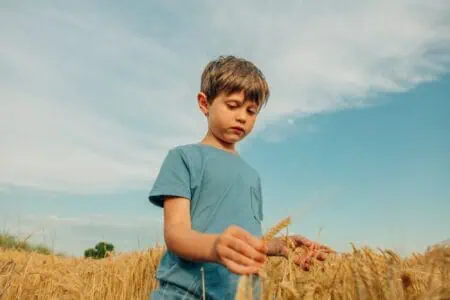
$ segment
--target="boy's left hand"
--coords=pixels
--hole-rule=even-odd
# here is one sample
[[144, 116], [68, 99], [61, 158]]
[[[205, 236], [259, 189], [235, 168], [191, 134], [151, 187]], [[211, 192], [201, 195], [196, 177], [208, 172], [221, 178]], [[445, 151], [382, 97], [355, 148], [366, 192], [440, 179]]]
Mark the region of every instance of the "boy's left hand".
[[[292, 241], [295, 248], [302, 247], [307, 249], [306, 254], [302, 256], [296, 256], [293, 261], [298, 265], [302, 267], [305, 271], [309, 270], [312, 264], [313, 257], [320, 261], [324, 261], [326, 257], [326, 254], [335, 253], [335, 251], [330, 248], [326, 246], [310, 240], [305, 237], [298, 235], [291, 235], [291, 236], [286, 237]], [[282, 256], [287, 258], [289, 254], [289, 250], [286, 244], [285, 238], [276, 238], [268, 242], [268, 256]]]

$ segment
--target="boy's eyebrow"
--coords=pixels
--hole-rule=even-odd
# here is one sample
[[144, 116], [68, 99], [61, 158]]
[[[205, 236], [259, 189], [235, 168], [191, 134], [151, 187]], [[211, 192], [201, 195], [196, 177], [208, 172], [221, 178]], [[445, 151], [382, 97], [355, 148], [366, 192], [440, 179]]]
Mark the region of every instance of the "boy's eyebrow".
[[[247, 101], [245, 99], [241, 99], [232, 97], [225, 99], [226, 102], [234, 102], [232, 101], [239, 103], [241, 105]], [[260, 105], [255, 101], [251, 101], [250, 99], [250, 101], [256, 109], [259, 109]]]
[[242, 100], [237, 98], [231, 97], [232, 98], [227, 98], [226, 101], [235, 101], [241, 103], [244, 101]]
[[[243, 103], [247, 101], [244, 99], [240, 99], [232, 97], [230, 98], [228, 98], [224, 101], [233, 101], [238, 102], [242, 104]], [[256, 106], [258, 106], [257, 102], [256, 101], [248, 100]]]

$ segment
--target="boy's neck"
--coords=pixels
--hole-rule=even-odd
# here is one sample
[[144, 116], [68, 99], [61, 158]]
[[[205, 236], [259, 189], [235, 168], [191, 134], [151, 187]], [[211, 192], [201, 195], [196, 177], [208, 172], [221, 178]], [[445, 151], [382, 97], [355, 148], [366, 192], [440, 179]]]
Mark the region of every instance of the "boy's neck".
[[205, 137], [204, 137], [200, 143], [203, 144], [209, 145], [223, 150], [237, 154], [239, 154], [238, 153], [235, 148], [235, 143], [230, 144], [223, 141], [215, 137], [212, 133], [208, 131], [208, 132]]

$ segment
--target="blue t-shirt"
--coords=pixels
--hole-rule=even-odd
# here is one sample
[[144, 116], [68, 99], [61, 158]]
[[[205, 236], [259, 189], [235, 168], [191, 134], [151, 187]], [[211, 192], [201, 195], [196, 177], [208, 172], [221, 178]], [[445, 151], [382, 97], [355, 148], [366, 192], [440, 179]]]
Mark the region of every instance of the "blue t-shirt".
[[[263, 218], [261, 182], [258, 172], [243, 160], [239, 155], [204, 144], [190, 144], [172, 148], [166, 156], [149, 196], [149, 201], [159, 207], [163, 207], [164, 196], [177, 196], [189, 199], [192, 229], [204, 233], [222, 233], [229, 225], [237, 225], [256, 236], [262, 236], [261, 222]], [[233, 297], [239, 277], [220, 264], [191, 262], [179, 257], [169, 250], [163, 256], [157, 271], [157, 279], [161, 282], [169, 282], [200, 296], [202, 292], [201, 266], [204, 270], [206, 290], [208, 294], [224, 299]]]

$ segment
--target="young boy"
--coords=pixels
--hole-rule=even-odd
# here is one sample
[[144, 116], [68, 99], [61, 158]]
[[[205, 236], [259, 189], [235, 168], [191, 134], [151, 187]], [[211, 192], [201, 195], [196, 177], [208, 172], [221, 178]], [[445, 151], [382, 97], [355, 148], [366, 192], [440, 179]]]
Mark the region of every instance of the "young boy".
[[[263, 213], [261, 182], [258, 172], [246, 163], [236, 150], [235, 145], [251, 133], [260, 110], [267, 102], [270, 94], [268, 85], [261, 71], [252, 63], [244, 59], [228, 56], [210, 62], [205, 68], [201, 77], [201, 89], [197, 97], [199, 108], [206, 117], [209, 129], [201, 142], [172, 148], [166, 156], [149, 196], [150, 203], [164, 208], [164, 236], [167, 249], [158, 267], [157, 276], [161, 286], [151, 294], [151, 299], [201, 299], [204, 292], [207, 299], [234, 299], [239, 275], [257, 273], [265, 261], [267, 256], [287, 256], [287, 249], [280, 239], [274, 239], [266, 245], [261, 241]], [[292, 236], [293, 241], [299, 246], [304, 245], [312, 249], [311, 256], [319, 248], [326, 253], [328, 249], [299, 236]], [[297, 263], [307, 271], [311, 263], [311, 257], [298, 258]], [[324, 259], [323, 255], [319, 255], [318, 259]]]

